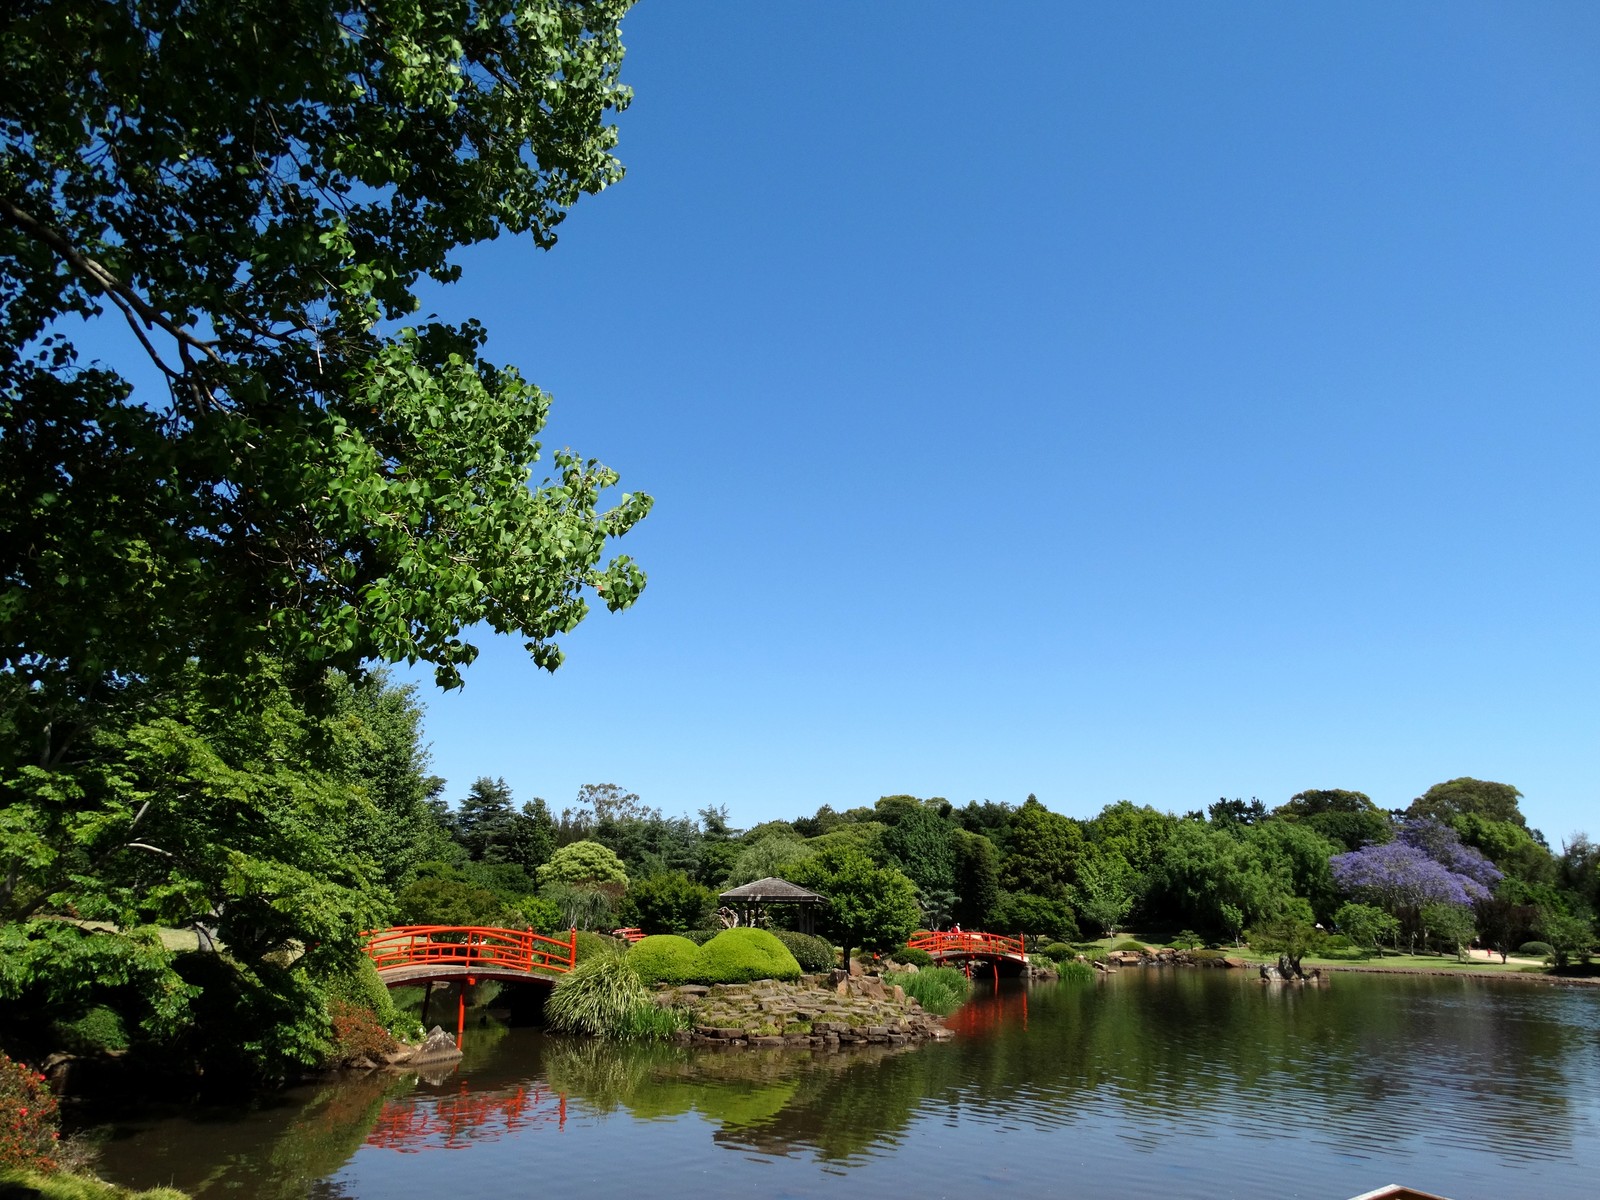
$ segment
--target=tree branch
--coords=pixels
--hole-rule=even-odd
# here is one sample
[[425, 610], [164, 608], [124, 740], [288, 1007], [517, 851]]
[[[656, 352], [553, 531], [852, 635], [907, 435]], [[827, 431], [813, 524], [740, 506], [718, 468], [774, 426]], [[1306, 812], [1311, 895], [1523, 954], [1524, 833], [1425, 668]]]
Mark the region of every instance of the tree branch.
[[[123, 311], [150, 357], [170, 379], [181, 377], [161, 359], [134, 320], [135, 315], [144, 322], [145, 328], [160, 328], [177, 342], [186, 364], [192, 364], [191, 354], [196, 351], [220, 366], [226, 363], [216, 349], [217, 342], [203, 340], [159, 311], [135, 290], [102, 264], [79, 251], [63, 233], [41, 222], [30, 213], [8, 200], [0, 200], [0, 213], [10, 224], [54, 250], [73, 270], [110, 299]], [[213, 399], [208, 388], [199, 387], [195, 393], [204, 392], [206, 398]]]

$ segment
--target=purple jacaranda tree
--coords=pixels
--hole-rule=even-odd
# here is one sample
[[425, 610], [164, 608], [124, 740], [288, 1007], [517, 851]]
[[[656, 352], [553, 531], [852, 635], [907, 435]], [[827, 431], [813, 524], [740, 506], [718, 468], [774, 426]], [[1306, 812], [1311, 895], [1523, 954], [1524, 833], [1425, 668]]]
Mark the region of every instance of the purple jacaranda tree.
[[1417, 848], [1455, 874], [1463, 876], [1491, 891], [1503, 879], [1503, 873], [1479, 850], [1462, 843], [1458, 834], [1451, 826], [1432, 818], [1413, 818], [1402, 823], [1396, 832], [1397, 841]]
[[1452, 870], [1419, 847], [1398, 840], [1334, 856], [1329, 860], [1334, 879], [1341, 889], [1376, 904], [1395, 915], [1433, 903], [1447, 903], [1465, 906], [1489, 895], [1489, 888], [1470, 876]]

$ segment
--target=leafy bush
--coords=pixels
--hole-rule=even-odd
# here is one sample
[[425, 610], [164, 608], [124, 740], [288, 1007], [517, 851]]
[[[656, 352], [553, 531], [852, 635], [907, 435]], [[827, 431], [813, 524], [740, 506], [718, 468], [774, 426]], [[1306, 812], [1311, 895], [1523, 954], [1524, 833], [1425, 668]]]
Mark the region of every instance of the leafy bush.
[[400, 924], [427, 925], [457, 925], [503, 927], [520, 923], [521, 913], [514, 911], [495, 891], [460, 880], [428, 877], [413, 880], [401, 889], [397, 898], [397, 908]]
[[559, 927], [586, 930], [615, 926], [616, 897], [607, 889], [554, 881], [541, 889], [539, 897], [557, 908], [560, 914]]
[[386, 1028], [393, 1030], [400, 1018], [394, 1006], [392, 996], [370, 959], [363, 954], [350, 972], [333, 978], [326, 984], [330, 1001], [338, 1000], [368, 1010]]
[[1084, 947], [1080, 945], [1078, 952], [1087, 962], [1092, 963], [1105, 960], [1108, 953], [1104, 948], [1093, 945]]
[[1026, 893], [1009, 893], [1003, 895], [995, 916], [993, 928], [1005, 932], [1019, 931], [1047, 938], [1051, 941], [1070, 941], [1081, 936], [1072, 909], [1064, 902]]
[[43, 1076], [0, 1052], [0, 1168], [32, 1168], [47, 1172], [55, 1170], [58, 1164], [59, 1113], [56, 1099]]
[[1174, 949], [1193, 949], [1201, 947], [1204, 943], [1194, 931], [1185, 929], [1175, 936], [1170, 944]]
[[1111, 949], [1115, 952], [1132, 952], [1145, 953], [1148, 947], [1137, 941], [1126, 939], [1115, 944]]
[[694, 981], [699, 973], [702, 948], [686, 938], [669, 934], [646, 936], [627, 951], [626, 958], [646, 986], [662, 983], [676, 984]]
[[940, 1016], [949, 1015], [966, 999], [972, 984], [961, 971], [954, 968], [941, 966], [928, 968], [906, 978], [900, 983], [907, 995], [918, 1000], [923, 1009]]
[[1097, 974], [1087, 962], [1067, 961], [1060, 964], [1059, 975], [1061, 981], [1079, 983], [1092, 981]]
[[53, 1029], [63, 1048], [76, 1053], [119, 1052], [128, 1049], [129, 1041], [121, 1016], [112, 1008], [97, 1005], [75, 1020], [58, 1022]]
[[576, 937], [576, 960], [580, 964], [592, 958], [619, 957], [624, 951], [623, 944], [610, 937], [585, 930], [578, 930]]
[[545, 1003], [546, 1024], [553, 1030], [605, 1037], [628, 1037], [638, 1021], [637, 1010], [654, 1004], [639, 975], [627, 958], [612, 952], [580, 960], [579, 965], [558, 983]]
[[564, 923], [562, 909], [551, 900], [534, 895], [526, 895], [517, 900], [514, 907], [531, 929], [546, 936], [559, 936], [566, 933], [570, 927]]
[[1075, 956], [1077, 952], [1069, 944], [1058, 942], [1047, 944], [1039, 953], [1055, 962], [1060, 963]]
[[1549, 958], [1554, 956], [1555, 952], [1554, 948], [1548, 943], [1540, 941], [1529, 941], [1518, 947], [1516, 954], [1521, 957], [1532, 957]]
[[924, 950], [903, 947], [898, 949], [890, 956], [892, 961], [905, 965], [915, 965], [920, 969], [933, 965], [933, 959], [930, 953]]
[[831, 943], [820, 937], [786, 930], [774, 930], [774, 934], [793, 955], [804, 973], [817, 973], [833, 969], [837, 962], [837, 952]]
[[619, 914], [624, 921], [643, 930], [647, 934], [673, 933], [704, 924], [716, 906], [717, 894], [710, 889], [694, 881], [681, 871], [652, 876], [637, 882], [631, 887], [622, 903]]
[[332, 1034], [328, 1061], [330, 1065], [343, 1065], [365, 1060], [376, 1062], [396, 1048], [397, 1042], [375, 1013], [363, 1006], [336, 997], [329, 1002], [329, 1015]]
[[701, 983], [728, 983], [747, 982], [759, 979], [796, 980], [802, 972], [795, 957], [776, 936], [764, 929], [736, 928], [724, 931], [702, 946], [700, 961]]

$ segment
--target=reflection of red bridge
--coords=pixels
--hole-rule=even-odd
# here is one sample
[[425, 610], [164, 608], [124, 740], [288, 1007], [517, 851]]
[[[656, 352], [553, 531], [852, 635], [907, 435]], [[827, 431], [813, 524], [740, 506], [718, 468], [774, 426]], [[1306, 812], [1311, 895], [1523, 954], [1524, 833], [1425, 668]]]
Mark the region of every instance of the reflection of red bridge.
[[507, 1133], [543, 1125], [564, 1129], [567, 1114], [566, 1095], [538, 1088], [519, 1087], [504, 1095], [472, 1094], [463, 1082], [460, 1093], [435, 1099], [417, 1098], [386, 1102], [366, 1141], [366, 1145], [409, 1152], [425, 1149], [460, 1149], [475, 1141], [492, 1140]]
[[387, 986], [392, 987], [430, 980], [466, 978], [469, 983], [481, 978], [515, 981], [537, 980], [553, 985], [556, 976], [572, 970], [576, 957], [576, 932], [571, 930], [565, 938], [551, 938], [530, 931], [488, 927], [413, 925], [365, 933], [367, 953]]
[[984, 932], [941, 931], [917, 934], [907, 942], [908, 948], [926, 951], [939, 963], [984, 959], [997, 962], [1006, 961], [1026, 966], [1027, 960], [1023, 938]]

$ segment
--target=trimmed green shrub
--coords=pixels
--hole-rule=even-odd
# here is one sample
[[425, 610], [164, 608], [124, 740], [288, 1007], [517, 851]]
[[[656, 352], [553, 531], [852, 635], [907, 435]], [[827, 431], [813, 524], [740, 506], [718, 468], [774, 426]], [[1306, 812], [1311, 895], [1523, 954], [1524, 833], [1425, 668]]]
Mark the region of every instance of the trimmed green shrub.
[[804, 973], [817, 973], [833, 969], [837, 963], [837, 951], [827, 940], [816, 936], [785, 930], [773, 930], [774, 934], [793, 955]]
[[1058, 941], [1047, 945], [1039, 952], [1056, 963], [1060, 963], [1075, 956], [1077, 952], [1069, 945]]
[[646, 936], [627, 951], [626, 958], [646, 987], [662, 983], [673, 984], [686, 983], [696, 980], [699, 974], [702, 947], [684, 937], [668, 934]]
[[121, 1016], [112, 1008], [96, 1005], [75, 1020], [56, 1023], [54, 1028], [63, 1048], [76, 1053], [120, 1052], [128, 1049], [129, 1041]]
[[893, 961], [905, 965], [915, 965], [920, 969], [933, 965], [933, 959], [930, 953], [924, 950], [903, 947], [898, 949], [890, 956]]
[[972, 984], [961, 971], [951, 967], [931, 967], [899, 981], [907, 995], [918, 1000], [923, 1009], [940, 1016], [949, 1015], [966, 999]]
[[1093, 981], [1096, 975], [1094, 969], [1087, 963], [1073, 960], [1060, 963], [1059, 976], [1062, 982], [1080, 983]]
[[1554, 948], [1548, 943], [1540, 941], [1529, 941], [1518, 947], [1516, 954], [1520, 957], [1532, 957], [1549, 958], [1554, 956], [1555, 952]]
[[723, 931], [702, 947], [700, 961], [701, 981], [708, 983], [738, 983], [761, 979], [796, 980], [802, 972], [796, 958], [781, 941], [769, 931], [749, 928], [736, 928]]
[[1115, 944], [1111, 949], [1115, 952], [1125, 952], [1129, 951], [1134, 952], [1143, 953], [1147, 951], [1147, 947], [1143, 944], [1137, 941], [1126, 939]]

